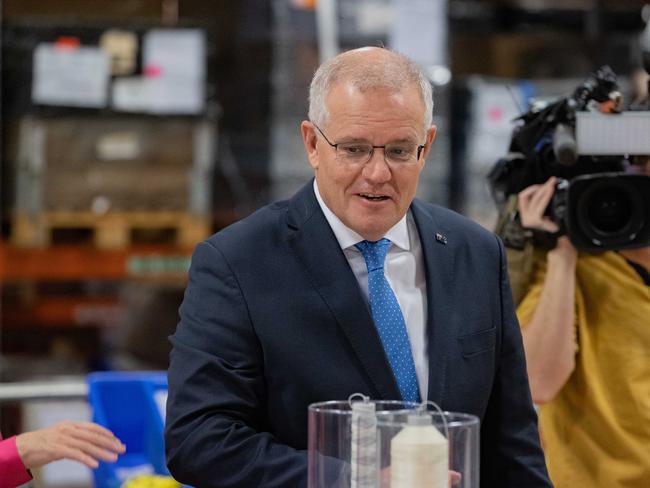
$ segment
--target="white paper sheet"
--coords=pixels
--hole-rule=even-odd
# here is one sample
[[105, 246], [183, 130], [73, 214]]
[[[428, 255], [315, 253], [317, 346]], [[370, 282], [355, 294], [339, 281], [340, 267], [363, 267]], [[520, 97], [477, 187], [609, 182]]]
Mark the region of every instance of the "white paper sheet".
[[32, 101], [37, 104], [97, 108], [104, 108], [107, 103], [108, 85], [110, 74], [110, 60], [108, 55], [105, 51], [98, 47], [83, 46], [79, 47], [62, 47], [49, 43], [42, 43], [36, 47], [33, 58]]
[[148, 32], [143, 39], [143, 66], [145, 71], [147, 98], [147, 111], [153, 113], [160, 113], [195, 114], [203, 110], [205, 102], [205, 37], [204, 32], [198, 29], [155, 29]]
[[395, 12], [390, 33], [390, 45], [392, 49], [406, 55], [423, 66], [442, 65], [447, 66], [447, 2], [443, 0], [393, 0]]

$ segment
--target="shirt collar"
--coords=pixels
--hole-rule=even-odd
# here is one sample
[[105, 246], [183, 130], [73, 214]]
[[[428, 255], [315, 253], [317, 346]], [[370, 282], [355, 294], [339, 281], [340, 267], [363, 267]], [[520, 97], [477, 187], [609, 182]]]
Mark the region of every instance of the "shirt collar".
[[[354, 245], [365, 239], [356, 232], [345, 225], [327, 206], [321, 196], [315, 178], [313, 184], [315, 195], [320, 206], [342, 249], [354, 248]], [[410, 250], [410, 243], [407, 222], [407, 215], [405, 215], [383, 236], [388, 239], [395, 245], [404, 250]]]

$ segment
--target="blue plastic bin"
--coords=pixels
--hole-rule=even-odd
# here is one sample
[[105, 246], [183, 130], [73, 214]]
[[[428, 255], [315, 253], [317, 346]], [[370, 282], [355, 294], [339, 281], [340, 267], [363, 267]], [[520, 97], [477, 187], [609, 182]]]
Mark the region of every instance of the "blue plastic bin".
[[132, 476], [145, 473], [163, 475], [169, 475], [165, 462], [163, 430], [164, 426], [164, 411], [167, 389], [166, 372], [97, 372], [86, 376], [89, 387], [89, 402], [93, 412], [93, 421], [111, 430], [126, 446], [126, 453], [118, 457], [117, 463], [108, 463], [100, 462], [99, 467], [93, 472], [96, 488], [119, 488], [125, 480]]

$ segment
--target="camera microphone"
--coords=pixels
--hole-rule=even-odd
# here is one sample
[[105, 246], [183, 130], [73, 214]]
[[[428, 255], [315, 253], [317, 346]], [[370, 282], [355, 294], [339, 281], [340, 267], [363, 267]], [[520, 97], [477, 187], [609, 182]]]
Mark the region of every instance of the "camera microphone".
[[571, 166], [576, 163], [578, 154], [576, 141], [573, 132], [572, 128], [564, 124], [558, 124], [553, 135], [553, 151], [556, 159], [562, 166]]

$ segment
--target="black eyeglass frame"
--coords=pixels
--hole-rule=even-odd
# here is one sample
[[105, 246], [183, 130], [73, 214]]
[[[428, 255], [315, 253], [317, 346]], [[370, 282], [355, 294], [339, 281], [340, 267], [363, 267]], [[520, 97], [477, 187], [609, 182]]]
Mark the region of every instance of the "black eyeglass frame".
[[[323, 137], [328, 144], [338, 152], [338, 146], [342, 143], [332, 143], [323, 132], [318, 125], [313, 122], [312, 123], [314, 126]], [[426, 144], [418, 145], [417, 148], [416, 162], [420, 160], [420, 158], [422, 151], [426, 146]], [[369, 144], [369, 146], [373, 148], [373, 150], [379, 148], [384, 150], [384, 158], [386, 162], [388, 162], [385, 151], [386, 145], [373, 145]], [[372, 158], [373, 153], [371, 151], [370, 157], [368, 161]]]

